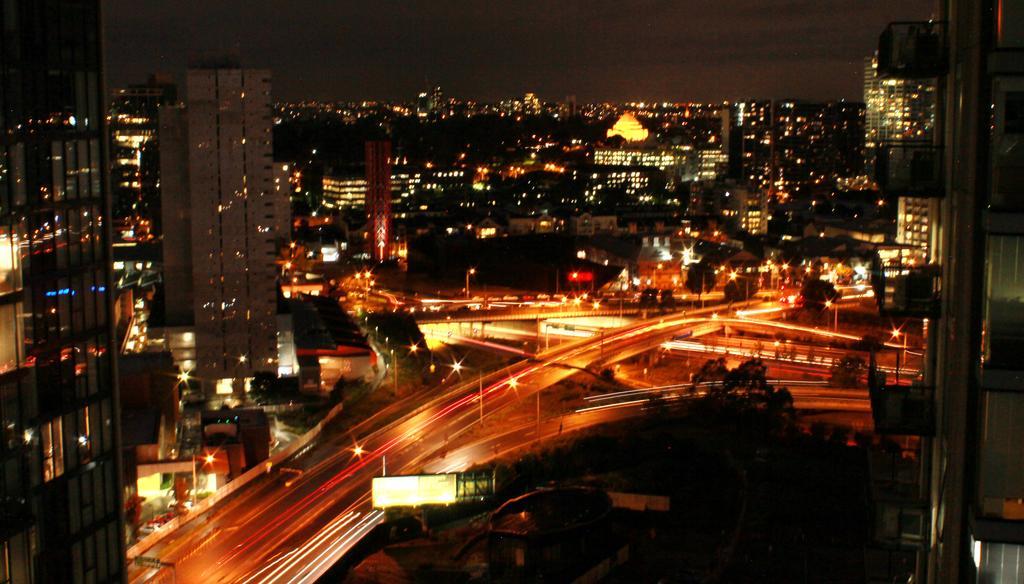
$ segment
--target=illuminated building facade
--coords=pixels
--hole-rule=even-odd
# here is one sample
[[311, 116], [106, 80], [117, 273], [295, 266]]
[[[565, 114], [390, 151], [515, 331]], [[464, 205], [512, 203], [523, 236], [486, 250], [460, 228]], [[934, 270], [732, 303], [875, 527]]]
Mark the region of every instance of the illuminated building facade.
[[584, 195], [586, 200], [591, 203], [602, 203], [604, 191], [620, 191], [640, 202], [651, 200], [650, 193], [663, 189], [666, 183], [665, 173], [655, 168], [647, 166], [620, 166], [616, 165], [604, 166], [595, 165], [588, 167], [583, 167], [571, 170], [573, 180], [584, 185]]
[[608, 131], [609, 135], [628, 137], [626, 143], [621, 147], [600, 147], [594, 149], [593, 162], [595, 167], [613, 170], [608, 177], [612, 182], [602, 181], [597, 189], [610, 187], [619, 188], [620, 184], [625, 185], [628, 194], [634, 194], [642, 191], [650, 185], [650, 173], [644, 173], [642, 169], [655, 169], [661, 172], [665, 179], [665, 188], [671, 190], [681, 183], [698, 179], [702, 161], [710, 166], [714, 164], [714, 158], [705, 159], [689, 145], [671, 148], [662, 147], [655, 144], [639, 144], [640, 136], [647, 136], [647, 132], [641, 126], [622, 121], [628, 117], [635, 122], [629, 114], [624, 114], [613, 128]]
[[[119, 582], [124, 580], [123, 510], [119, 472], [121, 453], [118, 443], [119, 409], [113, 362], [116, 345], [113, 339], [111, 289], [105, 123], [99, 1], [12, 0], [3, 9], [4, 42], [0, 50], [4, 137], [0, 168], [0, 415], [3, 424], [0, 445], [0, 501], [4, 524], [0, 537], [0, 580], [7, 582]], [[74, 27], [57, 27], [57, 23], [74, 22]]]
[[792, 195], [809, 194], [823, 190], [830, 190], [837, 178], [847, 178], [862, 174], [864, 169], [864, 105], [859, 103], [839, 102], [812, 103], [797, 101], [781, 101], [774, 104], [774, 134], [772, 187], [774, 192]]
[[176, 86], [167, 79], [152, 77], [148, 83], [115, 90], [109, 113], [112, 202], [112, 212], [117, 238], [128, 241], [143, 241], [160, 238], [160, 173], [158, 130], [159, 126], [158, 112], [160, 107], [176, 100]]
[[[869, 170], [873, 170], [879, 148], [896, 143], [930, 143], [934, 138], [936, 107], [936, 82], [933, 78], [914, 79], [880, 78], [877, 73], [878, 62], [876, 56], [865, 59], [864, 80], [864, 97], [866, 108], [865, 141], [866, 160]], [[930, 242], [929, 215], [938, 208], [930, 208], [929, 200], [915, 197], [898, 196], [897, 243], [916, 247], [921, 251], [908, 257], [916, 263], [926, 262]]]
[[[392, 203], [396, 204], [418, 192], [425, 176], [427, 180], [422, 190], [435, 190], [442, 191], [452, 185], [445, 179], [455, 179], [459, 186], [465, 186], [463, 181], [467, 174], [464, 170], [456, 170], [423, 173], [404, 169], [394, 169], [391, 174]], [[354, 207], [364, 207], [366, 203], [367, 182], [365, 176], [332, 174], [322, 177], [323, 203], [325, 207], [336, 209]]]
[[920, 265], [927, 262], [927, 254], [930, 244], [930, 219], [933, 209], [932, 199], [917, 197], [898, 197], [897, 229], [896, 242], [902, 245], [913, 246], [917, 251], [906, 256], [906, 260], [915, 264]]
[[325, 175], [322, 180], [323, 203], [325, 207], [334, 208], [364, 207], [366, 200], [367, 183], [365, 176], [351, 177], [329, 176]]
[[389, 141], [367, 141], [365, 148], [366, 181], [367, 187], [366, 198], [367, 225], [369, 253], [373, 261], [382, 262], [392, 259], [392, 219], [391, 206], [392, 202], [391, 183], [391, 146]]
[[746, 182], [759, 189], [769, 190], [772, 180], [772, 101], [741, 101], [728, 105], [727, 127], [722, 128], [728, 136], [729, 176]]
[[908, 79], [880, 78], [877, 74], [877, 57], [865, 58], [864, 73], [865, 132], [865, 146], [870, 157], [877, 144], [900, 140], [931, 140], [935, 126], [935, 98], [936, 84], [934, 79]]
[[[165, 164], [164, 200], [171, 213], [184, 214], [174, 219], [190, 228], [166, 232], [164, 246], [186, 256], [180, 262], [183, 270], [190, 273], [191, 290], [173, 292], [174, 282], [167, 282], [167, 297], [187, 298], [191, 293], [195, 333], [195, 376], [215, 383], [204, 389], [225, 395], [243, 392], [246, 381], [257, 372], [277, 370], [276, 281], [277, 242], [288, 236], [279, 232], [287, 222], [276, 216], [288, 207], [280, 205], [271, 155], [270, 78], [269, 71], [217, 66], [188, 70], [186, 107], [161, 112], [161, 125], [173, 123], [172, 113], [181, 127], [164, 133], [170, 161], [184, 165], [172, 170]], [[165, 262], [179, 264], [165, 254]]]
[[635, 117], [631, 113], [627, 112], [621, 115], [612, 127], [608, 130], [606, 134], [609, 139], [617, 136], [622, 138], [627, 142], [643, 142], [648, 139], [649, 133]]
[[781, 198], [829, 189], [838, 178], [857, 176], [863, 172], [864, 156], [864, 104], [838, 101], [819, 103], [787, 100], [783, 101], [742, 101], [731, 104], [727, 119], [729, 124], [728, 138], [729, 176], [771, 193]]

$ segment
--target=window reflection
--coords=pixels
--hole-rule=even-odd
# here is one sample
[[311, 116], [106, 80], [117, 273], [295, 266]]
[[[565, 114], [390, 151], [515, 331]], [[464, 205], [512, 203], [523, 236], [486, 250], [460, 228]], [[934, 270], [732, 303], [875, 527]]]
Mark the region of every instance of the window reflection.
[[989, 366], [1016, 369], [1020, 368], [1020, 355], [1024, 353], [1024, 238], [1011, 236], [994, 236], [989, 239], [987, 296], [986, 309], [986, 333], [985, 360]]

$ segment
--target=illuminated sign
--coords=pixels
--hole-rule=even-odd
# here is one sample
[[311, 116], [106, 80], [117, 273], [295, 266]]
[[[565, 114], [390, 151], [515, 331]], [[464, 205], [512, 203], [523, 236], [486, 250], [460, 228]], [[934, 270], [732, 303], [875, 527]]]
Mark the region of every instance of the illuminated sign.
[[382, 508], [398, 506], [418, 506], [430, 504], [449, 504], [457, 501], [457, 474], [438, 474], [436, 475], [422, 475], [375, 477], [372, 482], [372, 500], [374, 508]]

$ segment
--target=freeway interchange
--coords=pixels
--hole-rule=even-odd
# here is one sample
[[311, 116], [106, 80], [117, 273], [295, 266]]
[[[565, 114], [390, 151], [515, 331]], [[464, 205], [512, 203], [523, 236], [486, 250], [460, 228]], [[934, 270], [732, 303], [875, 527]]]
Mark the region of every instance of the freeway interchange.
[[[642, 320], [592, 337], [568, 341], [494, 372], [465, 372], [463, 381], [435, 390], [433, 395], [413, 395], [394, 402], [377, 415], [348, 428], [329, 426], [316, 442], [284, 464], [294, 472], [270, 472], [144, 552], [147, 558], [159, 558], [165, 568], [133, 566], [130, 582], [143, 582], [174, 578], [177, 582], [256, 582], [295, 583], [316, 581], [383, 518], [369, 503], [371, 479], [378, 475], [460, 470], [554, 434], [553, 419], [521, 428], [487, 422], [488, 415], [528, 398], [586, 368], [600, 368], [656, 348], [688, 330], [715, 320], [720, 306]], [[608, 401], [565, 414], [558, 422], [558, 434], [641, 414], [643, 399], [636, 397]], [[449, 441], [483, 423], [473, 442], [448, 452]], [[846, 400], [850, 397], [821, 394], [794, 388], [794, 399]], [[866, 394], [850, 407], [861, 412], [866, 406]], [[751, 300], [746, 308], [756, 310], [770, 305]]]

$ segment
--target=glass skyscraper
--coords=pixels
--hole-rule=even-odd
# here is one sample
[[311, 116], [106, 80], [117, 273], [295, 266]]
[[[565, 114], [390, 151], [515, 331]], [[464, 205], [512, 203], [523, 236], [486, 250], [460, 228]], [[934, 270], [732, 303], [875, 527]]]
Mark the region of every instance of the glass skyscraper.
[[0, 582], [120, 582], [123, 572], [122, 508], [119, 477], [118, 420], [110, 314], [109, 201], [106, 192], [104, 109], [101, 70], [99, 0], [6, 0], [0, 6], [3, 35], [0, 47], [0, 125], [3, 131], [0, 152], [0, 443]]

